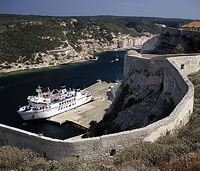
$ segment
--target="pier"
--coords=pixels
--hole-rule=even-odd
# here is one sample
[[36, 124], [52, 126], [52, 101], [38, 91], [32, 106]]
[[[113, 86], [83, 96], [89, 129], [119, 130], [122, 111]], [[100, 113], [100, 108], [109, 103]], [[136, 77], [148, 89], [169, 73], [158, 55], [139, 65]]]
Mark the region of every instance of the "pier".
[[93, 101], [83, 105], [71, 110], [65, 112], [47, 119], [47, 121], [53, 122], [61, 125], [62, 124], [68, 121], [75, 123], [86, 128], [89, 128], [90, 125], [88, 124], [93, 120], [99, 122], [103, 117], [106, 112], [106, 109], [111, 105], [112, 101], [110, 99], [109, 101], [108, 93], [107, 93], [110, 86], [111, 86], [115, 83], [108, 83], [100, 81], [97, 82], [84, 90], [91, 92], [92, 93]]

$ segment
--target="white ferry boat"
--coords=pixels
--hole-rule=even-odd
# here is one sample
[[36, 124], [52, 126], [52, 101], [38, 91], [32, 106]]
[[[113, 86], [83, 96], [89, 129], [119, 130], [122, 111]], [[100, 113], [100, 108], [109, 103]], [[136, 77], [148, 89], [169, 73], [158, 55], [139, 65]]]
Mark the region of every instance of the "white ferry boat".
[[92, 97], [92, 96], [90, 92], [78, 89], [71, 89], [67, 90], [65, 86], [62, 86], [60, 90], [55, 89], [52, 91], [48, 88], [44, 91], [39, 85], [35, 92], [39, 93], [35, 96], [28, 96], [27, 101], [28, 99], [28, 105], [19, 108], [19, 110], [17, 111], [24, 120], [29, 120], [47, 118], [54, 116], [72, 109], [91, 101]]

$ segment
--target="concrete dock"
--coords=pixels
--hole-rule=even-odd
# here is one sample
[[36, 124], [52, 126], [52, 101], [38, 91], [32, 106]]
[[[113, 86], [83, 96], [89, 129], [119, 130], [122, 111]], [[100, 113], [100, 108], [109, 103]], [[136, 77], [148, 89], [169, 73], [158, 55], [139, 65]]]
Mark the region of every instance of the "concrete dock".
[[68, 121], [75, 123], [82, 126], [86, 128], [89, 128], [90, 125], [88, 124], [93, 120], [99, 122], [103, 117], [106, 112], [105, 110], [110, 106], [112, 102], [108, 98], [107, 92], [109, 88], [113, 83], [108, 83], [100, 81], [96, 83], [85, 89], [87, 91], [91, 92], [94, 100], [88, 103], [76, 108], [47, 119], [47, 121], [53, 122], [61, 125], [62, 124]]

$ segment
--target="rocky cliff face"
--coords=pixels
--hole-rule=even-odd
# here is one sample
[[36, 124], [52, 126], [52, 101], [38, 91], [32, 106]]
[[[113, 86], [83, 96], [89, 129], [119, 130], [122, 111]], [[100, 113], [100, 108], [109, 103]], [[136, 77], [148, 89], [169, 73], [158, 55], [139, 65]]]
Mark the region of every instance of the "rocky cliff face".
[[191, 36], [194, 35], [200, 36], [200, 32], [194, 32], [185, 30], [181, 30], [172, 28], [162, 28], [161, 33], [158, 35], [157, 35], [151, 39], [144, 43], [141, 49], [140, 53], [145, 54], [152, 54], [150, 53], [159, 54], [164, 54], [177, 48], [178, 46], [183, 48], [185, 50], [182, 50], [178, 53], [183, 53], [183, 51], [187, 51], [188, 47], [189, 49], [191, 48], [187, 46], [191, 46], [189, 41]]
[[180, 33], [175, 31], [177, 30], [166, 29], [162, 29], [160, 34], [156, 36], [144, 45], [141, 50], [141, 53], [145, 54], [146, 53], [150, 53], [163, 54], [167, 53], [167, 52], [172, 50], [179, 44], [183, 44], [184, 42], [183, 37], [179, 34]]
[[124, 68], [124, 76], [122, 85], [118, 96], [112, 106], [111, 110], [103, 119], [103, 120], [91, 128], [91, 132], [96, 136], [106, 134], [129, 130], [143, 127], [151, 123], [167, 116], [168, 116], [175, 106], [173, 100], [166, 101], [165, 95], [161, 98], [163, 91], [164, 75], [164, 71], [165, 61], [162, 59], [153, 58], [151, 59], [146, 59], [140, 56], [141, 55], [134, 51], [129, 51], [125, 57]]

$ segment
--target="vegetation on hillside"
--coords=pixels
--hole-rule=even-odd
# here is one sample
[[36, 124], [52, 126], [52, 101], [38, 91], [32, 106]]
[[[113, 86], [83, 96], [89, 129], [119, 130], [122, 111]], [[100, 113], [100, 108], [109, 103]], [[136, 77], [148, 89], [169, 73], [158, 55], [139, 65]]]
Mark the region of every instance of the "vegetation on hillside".
[[89, 19], [85, 20], [79, 20], [79, 19], [75, 22], [71, 23], [71, 18], [57, 17], [28, 16], [10, 15], [0, 15], [0, 38], [1, 42], [0, 51], [0, 63], [5, 62], [12, 63], [10, 62], [15, 62], [20, 58], [18, 62], [22, 62], [29, 61], [31, 62], [35, 60], [34, 53], [43, 52], [54, 49], [62, 45], [66, 47], [68, 46], [68, 43], [79, 53], [82, 49], [78, 40], [88, 38], [97, 40], [102, 43], [111, 42], [113, 38], [112, 33], [118, 34], [120, 32], [126, 34], [130, 34], [134, 36], [142, 35], [133, 29], [130, 29], [123, 25], [119, 25], [113, 22]]
[[34, 60], [33, 55], [33, 53], [42, 52], [52, 49], [61, 45], [60, 39], [61, 40], [63, 39], [63, 35], [62, 30], [58, 27], [50, 27], [47, 25], [33, 25], [29, 24], [24, 27], [19, 27], [0, 33], [1, 44], [0, 51], [0, 62], [6, 61], [9, 63], [17, 60], [20, 56], [22, 57], [22, 61], [20, 62], [24, 62], [30, 60]]
[[159, 28], [153, 24], [156, 23], [167, 24], [167, 26], [178, 27], [183, 24], [190, 22], [192, 20], [172, 19], [157, 18], [139, 17], [130, 17], [108, 16], [95, 16], [75, 17], [78, 22], [71, 23], [71, 19], [74, 17], [59, 17], [37, 16], [32, 15], [28, 16], [18, 15], [0, 14], [0, 38], [1, 42], [0, 51], [0, 63], [5, 62], [11, 63], [16, 61], [21, 62], [29, 61], [30, 63], [36, 60], [34, 54], [41, 52], [45, 52], [49, 50], [52, 50], [62, 45], [66, 47], [70, 44], [77, 52], [80, 52], [82, 49], [78, 40], [83, 39], [91, 38], [97, 40], [101, 43], [110, 42], [110, 44], [113, 38], [112, 32], [116, 35], [119, 33], [125, 34], [129, 34], [132, 36], [141, 36], [144, 32], [148, 32], [154, 34], [159, 33]]
[[62, 159], [61, 161], [49, 160], [39, 157], [39, 154], [27, 149], [20, 149], [16, 147], [4, 146], [0, 148], [0, 169], [3, 170], [71, 170], [83, 170], [81, 171], [90, 170], [159, 170], [168, 171], [172, 170], [176, 171], [182, 170], [191, 171], [200, 170], [200, 103], [200, 72], [193, 74], [189, 77], [194, 85], [195, 89], [194, 111], [191, 116], [190, 120], [186, 125], [179, 129], [176, 133], [167, 135], [158, 139], [155, 143], [145, 142], [141, 142], [136, 144], [131, 147], [124, 150], [119, 154], [108, 160], [88, 162], [85, 162], [80, 159], [75, 157]]
[[183, 39], [185, 43], [181, 45], [179, 44], [172, 50], [168, 52], [168, 54], [172, 54], [187, 53], [200, 53], [200, 36], [196, 34], [192, 34], [189, 38], [183, 37]]
[[185, 51], [188, 53], [200, 53], [200, 36], [196, 35], [198, 34], [192, 34], [194, 35], [190, 36], [187, 42], [187, 47], [186, 45]]
[[123, 25], [129, 28], [134, 28], [137, 32], [141, 33], [141, 31], [148, 32], [154, 34], [158, 34], [159, 32], [159, 28], [154, 25], [155, 23], [159, 24], [163, 24], [167, 26], [168, 27], [178, 28], [183, 25], [189, 23], [193, 21], [194, 20], [189, 19], [185, 19], [169, 18], [165, 18], [147, 17], [141, 17], [115, 16], [109, 16], [104, 15], [106, 16], [96, 16], [88, 17], [90, 16], [75, 17], [82, 20], [87, 20], [92, 18], [93, 20], [97, 20], [105, 22], [112, 22], [114, 23]]

